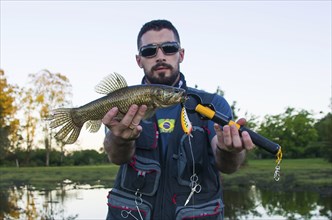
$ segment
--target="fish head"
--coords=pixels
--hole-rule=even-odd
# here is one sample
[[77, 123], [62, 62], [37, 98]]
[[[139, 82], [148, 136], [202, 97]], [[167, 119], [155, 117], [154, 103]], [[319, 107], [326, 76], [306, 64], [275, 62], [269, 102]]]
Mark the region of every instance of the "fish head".
[[176, 104], [183, 103], [187, 100], [186, 93], [184, 89], [163, 85], [156, 85], [155, 89], [153, 89], [151, 94], [154, 102], [155, 106], [159, 108], [168, 107]]

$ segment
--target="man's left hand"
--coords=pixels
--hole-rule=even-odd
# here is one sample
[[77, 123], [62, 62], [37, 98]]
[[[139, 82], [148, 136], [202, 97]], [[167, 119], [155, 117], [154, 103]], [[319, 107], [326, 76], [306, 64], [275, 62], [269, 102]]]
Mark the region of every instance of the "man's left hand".
[[[236, 126], [237, 125], [226, 125], [221, 128], [219, 124], [214, 124], [214, 128], [216, 132], [217, 138], [217, 145], [220, 149], [231, 152], [240, 152], [244, 150], [250, 150], [254, 149], [255, 146], [252, 141], [248, 132], [244, 131], [240, 135], [239, 131]], [[236, 122], [236, 123], [242, 126], [245, 125], [246, 121], [243, 117]]]

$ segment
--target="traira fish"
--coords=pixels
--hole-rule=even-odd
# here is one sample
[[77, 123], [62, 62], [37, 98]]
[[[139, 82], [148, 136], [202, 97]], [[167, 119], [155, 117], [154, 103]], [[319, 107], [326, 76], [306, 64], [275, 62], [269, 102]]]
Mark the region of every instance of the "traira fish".
[[158, 108], [165, 108], [179, 103], [183, 103], [186, 99], [185, 91], [184, 89], [163, 85], [156, 84], [152, 85], [140, 85], [128, 86], [126, 81], [118, 72], [107, 76], [95, 87], [95, 91], [101, 94], [107, 94], [107, 95], [77, 108], [60, 108], [53, 110], [48, 118], [50, 121], [50, 128], [53, 129], [62, 126], [56, 134], [55, 138], [62, 141], [66, 144], [73, 144], [79, 136], [82, 127], [87, 121], [86, 128], [91, 132], [97, 132], [100, 128], [102, 123], [101, 120], [110, 109], [117, 106], [119, 111], [118, 118], [121, 119], [126, 114], [130, 106], [134, 104], [147, 106], [147, 110], [144, 119], [150, 118]]

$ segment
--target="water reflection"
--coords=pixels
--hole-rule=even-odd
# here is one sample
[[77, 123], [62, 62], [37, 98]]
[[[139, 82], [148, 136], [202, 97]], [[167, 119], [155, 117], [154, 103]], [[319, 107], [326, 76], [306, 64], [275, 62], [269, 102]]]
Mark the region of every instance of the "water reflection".
[[6, 190], [2, 189], [0, 192], [0, 219], [12, 220], [21, 219], [33, 220], [38, 219], [44, 220], [61, 219], [67, 220], [82, 219], [105, 219], [106, 213], [107, 212], [106, 199], [108, 189], [101, 188], [102, 186], [79, 185], [64, 183], [65, 184], [60, 184], [53, 190], [37, 190], [30, 186], [13, 186]]
[[[77, 185], [66, 180], [64, 183], [58, 185], [55, 189], [47, 190], [36, 189], [30, 186], [14, 186], [0, 190], [0, 219], [39, 219], [43, 220], [54, 219], [74, 220], [75, 219], [105, 219], [107, 211], [106, 198], [108, 189], [100, 185]], [[225, 217], [230, 220], [237, 219], [265, 219], [287, 219], [291, 220], [296, 219], [332, 219], [332, 203], [331, 196], [323, 196], [314, 192], [274, 192], [258, 189], [253, 186], [247, 189], [235, 190], [224, 190], [225, 212]]]
[[289, 220], [302, 219], [316, 219], [314, 220], [332, 219], [332, 199], [331, 195], [321, 195], [315, 192], [308, 192], [304, 191], [298, 192], [288, 192], [264, 190], [257, 189], [254, 185], [248, 189], [238, 190], [239, 191], [226, 190], [224, 191], [225, 211], [225, 215], [229, 220], [242, 219], [259, 219], [263, 220], [268, 219], [285, 219]]

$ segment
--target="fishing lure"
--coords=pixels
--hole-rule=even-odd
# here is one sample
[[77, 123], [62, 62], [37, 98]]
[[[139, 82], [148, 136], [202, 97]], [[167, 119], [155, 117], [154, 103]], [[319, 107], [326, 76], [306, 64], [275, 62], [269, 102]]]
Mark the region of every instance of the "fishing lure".
[[181, 114], [181, 122], [182, 128], [185, 134], [190, 135], [191, 135], [192, 130], [193, 128], [186, 111], [186, 109], [183, 105], [182, 107]]

